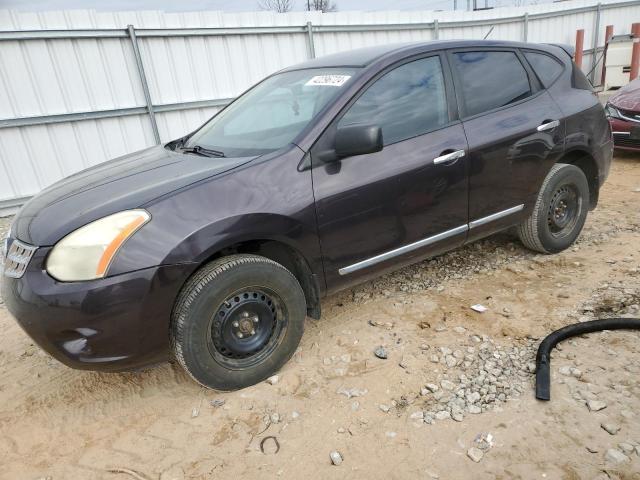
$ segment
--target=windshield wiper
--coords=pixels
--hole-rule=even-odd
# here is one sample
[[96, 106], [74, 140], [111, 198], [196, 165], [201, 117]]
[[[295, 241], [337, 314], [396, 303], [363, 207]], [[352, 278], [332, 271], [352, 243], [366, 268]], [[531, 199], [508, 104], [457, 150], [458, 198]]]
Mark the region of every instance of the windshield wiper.
[[225, 157], [224, 152], [216, 150], [206, 148], [199, 145], [195, 145], [191, 147], [181, 147], [182, 153], [190, 153], [197, 154], [202, 156], [211, 157]]

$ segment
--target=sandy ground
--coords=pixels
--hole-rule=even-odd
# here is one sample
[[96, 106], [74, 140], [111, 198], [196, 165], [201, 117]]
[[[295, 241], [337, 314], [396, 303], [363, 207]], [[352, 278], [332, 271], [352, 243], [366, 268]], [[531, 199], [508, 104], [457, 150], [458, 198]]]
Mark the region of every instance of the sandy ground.
[[[523, 348], [522, 365], [532, 362], [537, 340], [561, 326], [593, 314], [631, 310], [640, 296], [640, 156], [625, 155], [617, 157], [597, 210], [591, 213], [577, 247], [550, 258], [532, 253], [504, 234], [404, 270], [324, 300], [322, 321], [308, 320], [303, 342], [274, 385], [265, 383], [233, 393], [210, 392], [193, 383], [174, 361], [139, 373], [105, 374], [69, 370], [37, 349], [0, 303], [0, 479], [128, 479], [307, 478], [576, 479], [609, 478], [640, 479], [640, 451], [633, 451], [640, 441], [640, 332], [607, 332], [574, 339], [553, 354], [552, 402], [537, 402], [533, 395], [533, 375], [525, 374], [522, 395], [515, 388], [507, 401], [484, 406], [481, 414], [466, 414], [461, 422], [449, 419], [427, 424], [414, 418], [431, 400], [419, 393], [427, 383], [437, 384], [465, 372], [465, 365], [453, 368], [429, 360], [442, 347], [473, 352], [477, 341], [492, 342], [496, 349]], [[466, 453], [481, 433], [492, 435], [494, 444], [477, 464]], [[628, 459], [619, 464], [604, 461], [608, 449], [626, 450]], [[584, 403], [588, 398], [606, 403], [605, 409], [592, 413]], [[381, 361], [372, 354], [378, 345], [385, 345], [389, 358]], [[330, 451], [340, 451], [344, 461], [338, 467], [331, 464]], [[620, 430], [614, 436], [601, 428], [601, 423], [612, 423]], [[578, 368], [580, 374], [566, 376], [557, 371], [562, 367]], [[342, 389], [357, 389], [360, 396], [350, 398], [337, 392]], [[481, 302], [489, 310], [481, 315], [468, 307]]]

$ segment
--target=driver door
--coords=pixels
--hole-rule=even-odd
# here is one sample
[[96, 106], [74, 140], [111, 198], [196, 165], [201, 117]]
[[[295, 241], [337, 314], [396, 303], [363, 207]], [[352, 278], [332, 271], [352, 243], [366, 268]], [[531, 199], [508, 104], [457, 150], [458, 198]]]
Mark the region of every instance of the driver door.
[[[369, 83], [334, 121], [311, 150], [312, 172], [319, 231], [328, 290], [333, 291], [394, 268], [461, 245], [466, 239], [468, 214], [467, 145], [465, 134], [456, 114], [450, 76], [445, 59], [440, 54], [431, 54], [422, 58], [407, 60], [386, 69]], [[384, 145], [382, 151], [339, 159], [331, 156], [337, 129], [358, 124], [380, 126]]]

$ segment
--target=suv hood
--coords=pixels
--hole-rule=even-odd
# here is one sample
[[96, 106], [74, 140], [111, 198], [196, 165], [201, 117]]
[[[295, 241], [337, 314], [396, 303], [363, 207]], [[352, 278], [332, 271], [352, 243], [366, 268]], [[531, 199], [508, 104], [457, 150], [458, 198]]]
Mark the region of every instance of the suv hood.
[[111, 160], [68, 177], [43, 190], [24, 205], [14, 220], [11, 231], [13, 237], [35, 246], [50, 246], [72, 231], [90, 222], [119, 211], [142, 207], [156, 198], [196, 182], [225, 172], [247, 163], [257, 157], [226, 158], [208, 157], [171, 151], [161, 146], [155, 146], [150, 148]]
[[640, 112], [640, 77], [625, 86], [616, 93], [609, 101], [613, 106], [624, 110], [636, 112]]

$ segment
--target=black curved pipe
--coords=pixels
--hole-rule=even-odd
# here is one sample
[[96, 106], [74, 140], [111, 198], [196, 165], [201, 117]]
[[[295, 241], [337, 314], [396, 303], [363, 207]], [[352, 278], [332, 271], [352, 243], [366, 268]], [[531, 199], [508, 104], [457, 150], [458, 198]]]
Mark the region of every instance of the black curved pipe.
[[536, 398], [540, 400], [550, 400], [550, 354], [552, 349], [560, 342], [571, 337], [602, 330], [636, 329], [640, 329], [640, 319], [636, 318], [621, 318], [611, 318], [595, 320], [566, 326], [552, 333], [543, 340], [538, 349], [536, 359]]

